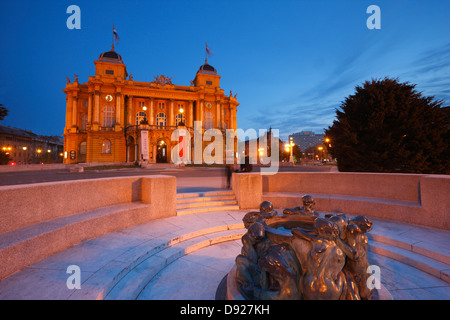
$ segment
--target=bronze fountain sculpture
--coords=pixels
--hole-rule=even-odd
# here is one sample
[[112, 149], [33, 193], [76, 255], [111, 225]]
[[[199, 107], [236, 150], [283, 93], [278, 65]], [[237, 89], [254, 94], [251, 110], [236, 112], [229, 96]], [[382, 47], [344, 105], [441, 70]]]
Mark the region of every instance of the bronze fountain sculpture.
[[372, 229], [373, 223], [364, 216], [356, 216], [349, 220], [345, 214], [328, 214], [321, 218], [314, 209], [315, 201], [311, 196], [306, 195], [302, 198], [303, 206], [283, 209], [283, 215], [278, 215], [269, 201], [262, 201], [259, 211], [249, 212], [242, 218], [247, 231], [242, 238], [243, 247], [240, 254], [236, 257], [235, 280], [238, 290], [245, 299], [268, 300], [368, 300], [373, 298], [373, 291], [366, 283], [370, 275], [366, 272], [369, 265], [367, 255], [368, 239], [366, 233]]

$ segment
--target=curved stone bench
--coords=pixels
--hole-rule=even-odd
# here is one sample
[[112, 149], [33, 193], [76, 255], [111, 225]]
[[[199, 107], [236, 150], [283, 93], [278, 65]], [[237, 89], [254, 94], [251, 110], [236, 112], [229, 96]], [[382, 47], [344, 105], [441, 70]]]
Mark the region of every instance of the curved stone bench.
[[0, 279], [55, 253], [75, 245], [85, 240], [95, 238], [104, 234], [148, 221], [147, 212], [150, 205], [140, 202], [136, 202], [100, 208], [68, 216], [58, 218], [6, 233], [0, 235], [0, 261], [2, 261], [0, 271]]
[[271, 201], [276, 209], [280, 209], [302, 205], [301, 197], [306, 194], [314, 195], [316, 202], [316, 209], [320, 211], [337, 212], [365, 215], [369, 217], [385, 219], [447, 230], [450, 230], [450, 176], [445, 175], [371, 173], [335, 172], [331, 173], [307, 172], [283, 172], [271, 175], [261, 175], [257, 173], [233, 173], [232, 184], [240, 209], [257, 208], [263, 200]]
[[[412, 217], [420, 215], [422, 209], [419, 203], [411, 201], [397, 200], [358, 196], [312, 193], [307, 193], [313, 197], [316, 202], [316, 206], [320, 211], [333, 212], [341, 212], [353, 215], [363, 214], [369, 217], [373, 217], [385, 219], [390, 219], [394, 218], [400, 221], [407, 221]], [[301, 199], [306, 193], [284, 192], [269, 192], [262, 195], [263, 200], [267, 200], [272, 202], [275, 208], [292, 208], [298, 206], [302, 206]]]
[[167, 176], [153, 176], [149, 177], [126, 177], [43, 183], [27, 185], [5, 186], [0, 186], [0, 199], [2, 206], [0, 213], [0, 280], [46, 257], [84, 241], [121, 229], [146, 222], [155, 219], [176, 215], [175, 201], [176, 193], [176, 178]]

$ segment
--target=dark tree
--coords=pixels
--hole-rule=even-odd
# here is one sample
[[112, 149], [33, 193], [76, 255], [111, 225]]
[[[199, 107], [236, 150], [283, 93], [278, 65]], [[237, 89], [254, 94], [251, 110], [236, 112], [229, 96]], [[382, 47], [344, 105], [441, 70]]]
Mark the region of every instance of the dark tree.
[[326, 135], [330, 138], [332, 147], [328, 149], [338, 162], [339, 171], [380, 172], [427, 173], [450, 173], [449, 144], [450, 139], [449, 124], [449, 117], [441, 106], [443, 101], [435, 101], [433, 97], [425, 97], [415, 90], [415, 84], [399, 83], [397, 79], [386, 79], [367, 81], [361, 86], [357, 86], [354, 94], [347, 97], [340, 107], [341, 110], [336, 110], [337, 118], [326, 131]]
[[[0, 151], [0, 165], [6, 165], [11, 159], [9, 155], [5, 151], [1, 150]], [[7, 116], [8, 112], [8, 111], [4, 106], [3, 108], [3, 104], [0, 104], [0, 120], [2, 120]]]
[[3, 108], [3, 104], [0, 104], [0, 120], [4, 120], [4, 118], [8, 115], [8, 111], [4, 106]]
[[0, 150], [0, 165], [4, 165], [8, 164], [11, 159], [9, 155], [5, 151], [1, 150]]

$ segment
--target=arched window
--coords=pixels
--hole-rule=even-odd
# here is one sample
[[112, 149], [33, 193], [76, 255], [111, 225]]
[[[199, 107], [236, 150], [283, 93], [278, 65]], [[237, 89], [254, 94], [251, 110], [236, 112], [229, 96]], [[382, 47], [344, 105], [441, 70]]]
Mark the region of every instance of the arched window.
[[156, 125], [159, 127], [165, 127], [166, 125], [166, 115], [163, 113], [158, 113], [157, 116], [156, 121]]
[[86, 141], [84, 141], [80, 143], [79, 152], [80, 155], [85, 155], [86, 153], [87, 144]]
[[138, 112], [136, 116], [136, 125], [140, 125], [141, 121], [145, 121], [147, 120], [147, 116], [146, 113], [141, 111], [142, 112]]
[[88, 117], [87, 115], [83, 115], [81, 119], [81, 129], [82, 131], [86, 131], [87, 129], [87, 125]]
[[114, 108], [111, 106], [107, 106], [103, 108], [103, 127], [113, 127], [114, 125]]
[[205, 115], [205, 130], [212, 129], [213, 127], [213, 114], [210, 112], [206, 112]]
[[186, 124], [185, 119], [185, 115], [181, 113], [179, 113], [178, 115], [177, 113], [176, 120], [176, 126], [177, 126], [181, 123], [185, 124], [184, 125]]
[[106, 139], [106, 140], [103, 141], [102, 146], [102, 153], [105, 154], [111, 154], [111, 141]]

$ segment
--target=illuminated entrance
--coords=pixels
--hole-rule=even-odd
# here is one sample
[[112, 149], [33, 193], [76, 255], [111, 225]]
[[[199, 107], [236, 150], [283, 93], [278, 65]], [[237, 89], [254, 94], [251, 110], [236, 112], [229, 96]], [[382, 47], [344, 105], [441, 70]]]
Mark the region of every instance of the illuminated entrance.
[[157, 144], [157, 155], [156, 159], [157, 163], [167, 163], [167, 145], [163, 140], [159, 140]]

